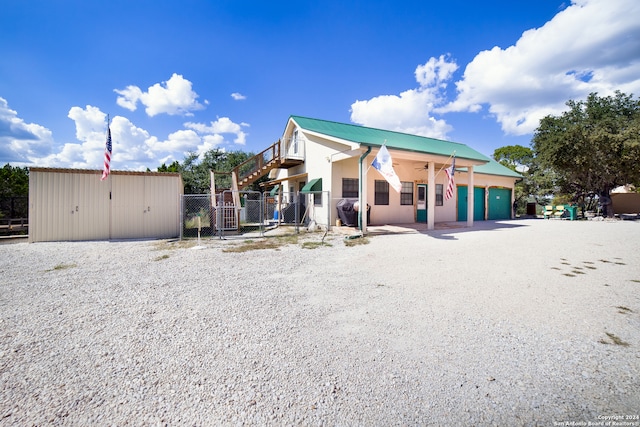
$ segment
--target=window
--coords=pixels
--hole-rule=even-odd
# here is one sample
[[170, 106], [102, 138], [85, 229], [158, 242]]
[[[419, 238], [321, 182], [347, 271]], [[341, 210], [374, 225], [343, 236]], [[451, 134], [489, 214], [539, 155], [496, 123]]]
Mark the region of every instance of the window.
[[359, 198], [359, 180], [352, 178], [342, 178], [342, 198]]
[[401, 189], [400, 200], [400, 204], [403, 205], [413, 205], [413, 183], [411, 182], [401, 182], [402, 187]]
[[443, 206], [443, 184], [436, 184], [436, 206]]
[[375, 180], [375, 205], [389, 205], [389, 185], [387, 181], [383, 180]]
[[293, 154], [298, 154], [298, 129], [294, 130], [292, 138]]

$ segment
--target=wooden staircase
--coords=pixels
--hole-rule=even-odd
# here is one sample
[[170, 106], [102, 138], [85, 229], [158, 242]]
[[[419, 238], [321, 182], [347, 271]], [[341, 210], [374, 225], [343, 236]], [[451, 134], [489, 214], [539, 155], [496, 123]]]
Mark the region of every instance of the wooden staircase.
[[302, 160], [295, 160], [293, 161], [285, 159], [281, 156], [281, 141], [279, 140], [269, 147], [256, 155], [235, 167], [232, 171], [232, 178], [234, 186], [234, 190], [240, 190], [252, 184], [259, 179], [267, 174], [272, 170], [278, 168], [288, 168], [302, 163]]

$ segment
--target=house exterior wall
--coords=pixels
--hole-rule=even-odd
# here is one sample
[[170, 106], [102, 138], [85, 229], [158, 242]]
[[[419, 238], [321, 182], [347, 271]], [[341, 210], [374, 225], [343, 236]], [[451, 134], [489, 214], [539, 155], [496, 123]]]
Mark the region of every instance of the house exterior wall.
[[107, 180], [100, 181], [102, 171], [32, 168], [30, 172], [29, 193], [29, 242], [124, 239], [145, 238], [166, 238], [180, 236], [180, 196], [183, 192], [182, 178], [177, 174], [170, 174], [123, 172], [113, 171]]
[[[375, 168], [369, 168], [375, 156], [369, 155], [365, 161], [365, 166], [368, 170], [367, 177], [367, 199], [371, 209], [371, 225], [416, 223], [416, 205], [418, 184], [424, 184], [429, 185], [427, 177], [427, 169], [417, 168], [413, 162], [399, 162], [393, 167], [401, 182], [413, 182], [413, 205], [400, 205], [401, 194], [389, 187], [389, 205], [375, 205], [375, 181], [385, 179]], [[443, 206], [434, 206], [435, 222], [455, 221], [456, 215], [456, 196], [448, 200], [443, 200]], [[435, 184], [442, 184], [445, 191], [448, 181], [444, 170], [436, 174]]]
[[[515, 195], [515, 185], [516, 179], [512, 177], [484, 174], [478, 173], [474, 173], [474, 187], [480, 187], [484, 188], [485, 210], [483, 217], [486, 219], [490, 219], [489, 211], [491, 208], [491, 203], [496, 203], [489, 198], [489, 189], [494, 188], [502, 188], [511, 190], [511, 199], [509, 202], [509, 206], [513, 206]], [[468, 172], [460, 172], [456, 174], [456, 185], [463, 186], [468, 183]], [[514, 217], [512, 213], [510, 217]]]
[[305, 135], [305, 150], [306, 154], [305, 163], [305, 171], [307, 174], [307, 183], [313, 179], [322, 178], [322, 191], [329, 191], [329, 199], [323, 201], [322, 205], [314, 205], [314, 200], [313, 195], [307, 195], [305, 202], [308, 212], [310, 218], [315, 218], [320, 223], [327, 221], [330, 223], [335, 222], [336, 214], [336, 195], [341, 193], [333, 192], [335, 182], [333, 173], [334, 163], [332, 163], [332, 156], [349, 147], [312, 135]]
[[[355, 143], [299, 128], [296, 133], [303, 142], [305, 155], [303, 164], [294, 168], [279, 171], [275, 179], [281, 180], [285, 191], [299, 191], [301, 182], [307, 182], [321, 177], [323, 191], [330, 191], [330, 203], [325, 203], [321, 206], [313, 206], [313, 196], [307, 196], [305, 201], [317, 218], [328, 218], [330, 224], [334, 224], [337, 217], [336, 205], [342, 198], [342, 178], [359, 179], [359, 153], [348, 151], [360, 148], [366, 148], [366, 144]], [[444, 169], [434, 170], [435, 178], [433, 183], [428, 182], [428, 170], [423, 167], [430, 161], [441, 165], [446, 158], [437, 155], [431, 156], [427, 154], [422, 157], [416, 157], [415, 153], [407, 156], [408, 160], [401, 160], [401, 156], [393, 157], [393, 165], [396, 173], [402, 182], [411, 182], [413, 190], [413, 205], [401, 205], [401, 194], [389, 187], [389, 205], [375, 205], [375, 181], [385, 179], [371, 164], [378, 150], [374, 148], [364, 160], [366, 200], [371, 210], [370, 215], [371, 225], [378, 225], [392, 223], [399, 224], [416, 222], [416, 208], [418, 192], [418, 184], [425, 184], [431, 189], [433, 185], [442, 185], [444, 194], [448, 183], [448, 179]], [[486, 199], [490, 188], [509, 188], [513, 199], [515, 178], [497, 175], [483, 174], [475, 171], [473, 186], [484, 188], [485, 211], [489, 208]], [[448, 200], [443, 197], [442, 206], [429, 206], [428, 209], [433, 209], [434, 222], [458, 221], [458, 192], [454, 190], [454, 196]], [[469, 176], [467, 172], [456, 172], [455, 181], [458, 186], [469, 185]], [[290, 120], [283, 136], [284, 140], [290, 140], [296, 130], [296, 124]], [[300, 175], [294, 180], [286, 180], [287, 176]], [[483, 218], [487, 218], [487, 213], [483, 212]]]

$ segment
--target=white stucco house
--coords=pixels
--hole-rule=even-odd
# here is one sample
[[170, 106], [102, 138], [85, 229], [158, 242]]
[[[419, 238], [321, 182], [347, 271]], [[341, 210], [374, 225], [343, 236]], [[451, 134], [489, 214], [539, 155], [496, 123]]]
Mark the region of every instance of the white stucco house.
[[[470, 227], [474, 221], [508, 219], [513, 216], [514, 185], [522, 176], [464, 144], [397, 132], [298, 116], [290, 116], [279, 141], [263, 153], [271, 151], [275, 160], [260, 167], [271, 175], [265, 187], [287, 192], [307, 194], [317, 217], [326, 218], [333, 225], [337, 217], [337, 204], [343, 199], [358, 199], [359, 206], [370, 206], [369, 216], [360, 212], [358, 225], [364, 233], [370, 219], [370, 225], [399, 224], [426, 222], [428, 229], [433, 229], [436, 222], [463, 221]], [[384, 144], [392, 157], [394, 169], [401, 182], [401, 191], [397, 193], [371, 164]], [[455, 191], [451, 198], [444, 197], [448, 180], [445, 169], [450, 166], [455, 155]], [[329, 192], [329, 200], [312, 196], [320, 191]]]

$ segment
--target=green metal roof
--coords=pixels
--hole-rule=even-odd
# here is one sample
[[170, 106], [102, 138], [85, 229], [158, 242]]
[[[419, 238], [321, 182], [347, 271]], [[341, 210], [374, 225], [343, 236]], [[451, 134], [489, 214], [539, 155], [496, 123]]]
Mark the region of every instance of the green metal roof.
[[315, 178], [317, 179], [313, 179], [306, 184], [300, 191], [300, 193], [308, 193], [313, 192], [322, 191], [322, 178]]
[[[474, 167], [474, 173], [488, 174], [491, 175], [504, 176], [516, 178], [523, 178], [522, 175], [506, 167], [498, 162], [494, 160], [489, 158], [489, 163], [480, 165]], [[467, 168], [460, 168], [461, 171], [467, 171]]]
[[385, 144], [388, 148], [413, 152], [449, 156], [455, 152], [456, 157], [472, 160], [489, 162], [489, 158], [464, 144], [420, 136], [386, 130], [372, 128], [356, 125], [322, 120], [293, 115], [289, 118], [294, 120], [300, 128], [367, 146], [378, 147]]

